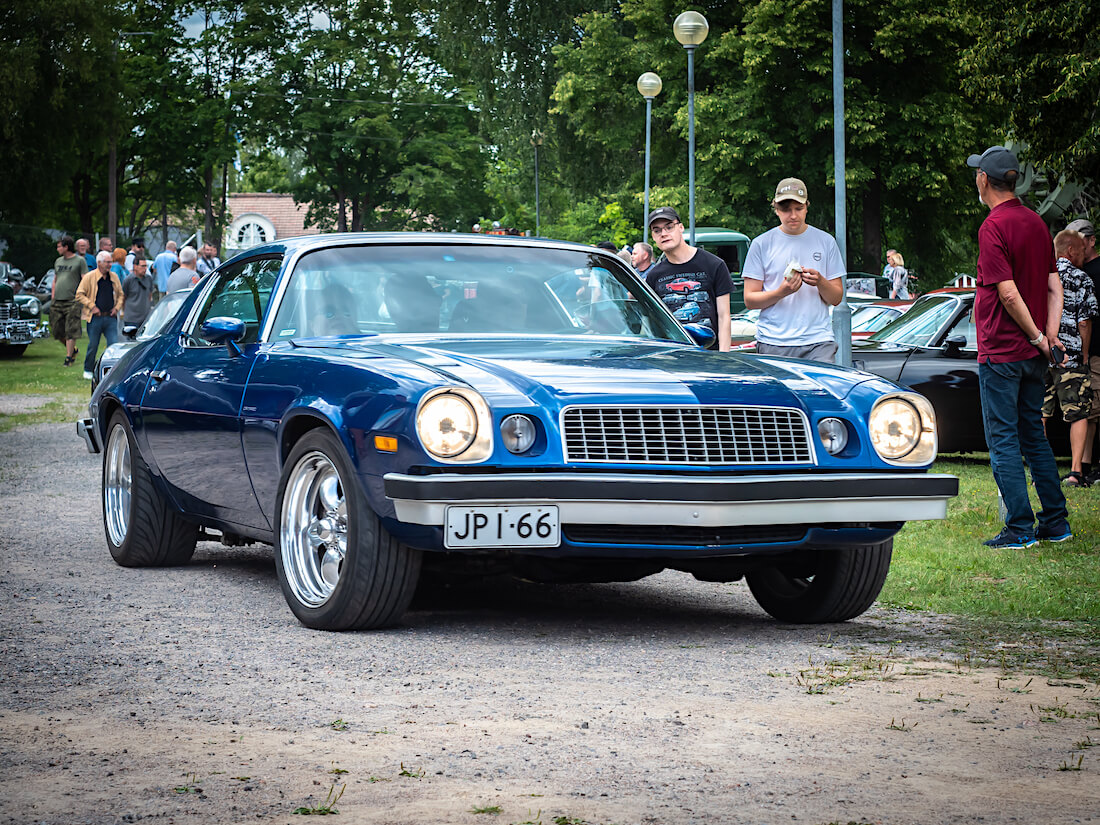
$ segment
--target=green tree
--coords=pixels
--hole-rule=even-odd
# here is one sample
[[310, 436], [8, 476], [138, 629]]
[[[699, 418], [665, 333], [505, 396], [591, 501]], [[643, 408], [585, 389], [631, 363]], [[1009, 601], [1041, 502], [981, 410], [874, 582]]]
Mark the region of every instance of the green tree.
[[374, 6], [360, 0], [334, 0], [285, 9], [287, 20], [278, 20], [293, 39], [264, 55], [268, 71], [263, 94], [276, 135], [282, 146], [300, 151], [304, 159], [303, 176], [292, 192], [299, 202], [311, 202], [310, 219], [341, 230], [414, 227], [456, 228], [465, 221], [464, 215], [482, 208], [485, 157], [475, 132], [476, 114], [435, 59], [424, 3], [412, 0], [388, 4], [386, 15], [376, 15]]
[[[953, 11], [927, 7], [912, 0], [850, 0], [845, 5], [845, 50], [849, 267], [878, 271], [883, 238], [900, 249], [938, 285], [957, 264], [970, 258], [970, 246], [954, 244], [961, 231], [970, 239], [980, 217], [961, 163], [989, 128], [989, 110], [960, 98], [961, 78], [957, 56], [969, 37], [963, 19]], [[697, 223], [718, 222], [753, 234], [775, 223], [768, 204], [775, 181], [792, 174], [805, 178], [811, 190], [811, 221], [828, 229], [833, 221], [831, 6], [826, 0], [758, 0], [741, 5], [720, 4], [704, 10], [711, 26], [710, 38], [696, 52]], [[685, 207], [687, 112], [684, 53], [671, 35], [671, 22], [682, 8], [664, 0], [624, 0], [620, 14], [589, 14], [580, 20], [585, 34], [577, 44], [558, 49], [561, 72], [555, 91], [555, 107], [575, 134], [629, 159], [635, 172], [622, 171], [633, 192], [641, 193], [641, 101], [633, 82], [644, 69], [658, 72], [665, 86], [655, 103], [654, 184], [666, 204]]]

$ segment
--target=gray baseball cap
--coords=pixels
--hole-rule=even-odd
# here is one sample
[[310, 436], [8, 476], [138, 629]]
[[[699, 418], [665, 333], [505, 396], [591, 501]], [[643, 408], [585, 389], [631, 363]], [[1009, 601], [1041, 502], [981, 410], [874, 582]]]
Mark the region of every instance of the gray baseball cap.
[[1093, 224], [1086, 219], [1078, 219], [1069, 223], [1066, 227], [1067, 230], [1075, 231], [1081, 233], [1082, 235], [1095, 237], [1095, 230]]
[[650, 227], [656, 220], [667, 220], [671, 222], [680, 222], [680, 217], [677, 211], [671, 207], [666, 206], [657, 208], [651, 211], [647, 219], [647, 227]]
[[1019, 173], [1019, 164], [1016, 155], [1003, 146], [992, 146], [979, 155], [971, 154], [967, 160], [967, 166], [984, 172], [990, 177], [1000, 181], [1007, 181], [1010, 172]]

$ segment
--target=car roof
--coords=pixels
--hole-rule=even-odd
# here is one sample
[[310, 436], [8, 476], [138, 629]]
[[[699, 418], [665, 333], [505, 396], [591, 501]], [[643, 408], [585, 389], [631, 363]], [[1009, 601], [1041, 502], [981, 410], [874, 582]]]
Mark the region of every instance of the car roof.
[[590, 245], [572, 242], [521, 236], [504, 236], [470, 233], [428, 232], [387, 232], [330, 233], [289, 237], [252, 247], [237, 254], [234, 258], [245, 256], [284, 255], [337, 246], [350, 246], [368, 244], [441, 244], [481, 246], [509, 246], [582, 250], [622, 262], [617, 255]]

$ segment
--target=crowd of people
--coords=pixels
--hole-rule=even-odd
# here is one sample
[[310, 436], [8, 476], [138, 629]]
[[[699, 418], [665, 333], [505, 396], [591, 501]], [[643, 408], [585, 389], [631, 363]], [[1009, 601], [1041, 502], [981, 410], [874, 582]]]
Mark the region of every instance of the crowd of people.
[[200, 250], [188, 245], [177, 252], [177, 244], [172, 240], [154, 260], [151, 272], [143, 238], [135, 236], [129, 249], [116, 248], [110, 237], [100, 237], [98, 252], [92, 256], [90, 240], [65, 235], [57, 243], [58, 257], [54, 265], [54, 281], [51, 289], [50, 326], [54, 338], [66, 345], [65, 367], [73, 366], [79, 353], [77, 343], [86, 328], [88, 339], [83, 365], [83, 377], [91, 380], [101, 339], [109, 346], [118, 340], [120, 334], [132, 335], [144, 322], [160, 297], [176, 290], [187, 288], [220, 265], [216, 247], [204, 243]]

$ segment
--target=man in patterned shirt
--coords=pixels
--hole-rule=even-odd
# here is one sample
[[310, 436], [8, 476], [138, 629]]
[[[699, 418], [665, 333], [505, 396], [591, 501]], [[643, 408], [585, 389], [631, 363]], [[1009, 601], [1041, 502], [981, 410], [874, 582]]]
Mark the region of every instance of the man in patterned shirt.
[[1063, 289], [1063, 308], [1058, 339], [1064, 350], [1064, 357], [1060, 363], [1049, 368], [1046, 381], [1047, 388], [1042, 410], [1044, 424], [1054, 415], [1056, 402], [1061, 407], [1064, 421], [1069, 425], [1071, 452], [1071, 471], [1063, 480], [1064, 486], [1087, 486], [1082, 474], [1082, 463], [1089, 418], [1092, 411], [1092, 397], [1089, 368], [1086, 360], [1091, 338], [1091, 319], [1100, 313], [1092, 281], [1080, 268], [1085, 258], [1085, 240], [1081, 233], [1066, 229], [1056, 235], [1054, 242], [1056, 266]]

